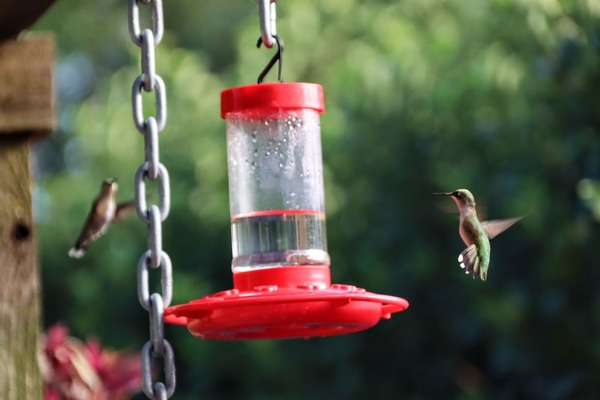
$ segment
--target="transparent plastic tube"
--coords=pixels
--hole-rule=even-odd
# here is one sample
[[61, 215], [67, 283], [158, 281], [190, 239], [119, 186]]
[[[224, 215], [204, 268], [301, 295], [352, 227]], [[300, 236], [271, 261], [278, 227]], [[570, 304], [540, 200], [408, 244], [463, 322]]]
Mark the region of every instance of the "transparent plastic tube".
[[232, 268], [234, 273], [263, 268], [309, 266], [329, 266], [329, 256], [327, 252], [322, 162], [319, 114], [323, 111], [322, 90], [319, 85], [299, 83], [275, 83], [248, 86], [230, 89], [222, 93], [222, 114], [226, 120], [232, 242]]

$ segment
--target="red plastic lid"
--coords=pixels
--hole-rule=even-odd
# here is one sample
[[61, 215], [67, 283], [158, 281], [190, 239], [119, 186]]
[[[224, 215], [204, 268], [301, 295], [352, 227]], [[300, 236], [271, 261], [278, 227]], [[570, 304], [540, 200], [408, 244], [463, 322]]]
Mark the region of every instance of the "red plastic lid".
[[323, 90], [321, 85], [310, 83], [284, 82], [272, 82], [266, 83], [242, 86], [228, 89], [221, 92], [221, 117], [225, 118], [228, 113], [252, 110], [269, 109], [311, 109], [315, 110], [320, 114], [325, 110]]
[[[351, 333], [367, 329], [377, 324], [379, 320], [391, 318], [391, 314], [405, 310], [409, 303], [403, 298], [371, 293], [351, 285], [329, 285], [329, 268], [318, 267], [286, 267], [269, 269], [256, 270], [233, 275], [236, 288], [207, 296], [189, 303], [170, 307], [165, 310], [165, 322], [174, 324], [185, 325], [194, 336], [205, 339], [226, 340], [307, 338]], [[316, 280], [310, 285], [311, 277]], [[258, 285], [250, 288], [253, 283]]]

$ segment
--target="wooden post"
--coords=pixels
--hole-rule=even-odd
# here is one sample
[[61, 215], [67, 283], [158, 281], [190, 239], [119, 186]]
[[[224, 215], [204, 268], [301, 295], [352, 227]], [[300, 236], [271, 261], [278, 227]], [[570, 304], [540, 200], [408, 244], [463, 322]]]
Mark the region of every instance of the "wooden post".
[[28, 35], [16, 40], [9, 40], [0, 44], [0, 397], [7, 400], [28, 399], [42, 399], [42, 388], [38, 360], [38, 346], [40, 323], [40, 287], [31, 199], [32, 188], [30, 150], [32, 141], [49, 134], [54, 124], [52, 81], [54, 43], [52, 35]]

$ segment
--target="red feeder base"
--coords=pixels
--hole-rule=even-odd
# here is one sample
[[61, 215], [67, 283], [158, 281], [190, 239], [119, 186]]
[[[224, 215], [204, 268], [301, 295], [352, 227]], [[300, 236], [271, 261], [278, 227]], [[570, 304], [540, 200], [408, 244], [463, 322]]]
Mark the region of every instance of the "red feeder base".
[[234, 274], [234, 289], [216, 293], [188, 303], [171, 307], [165, 310], [165, 322], [174, 324], [185, 325], [194, 336], [205, 339], [222, 340], [273, 339], [322, 337], [357, 332], [374, 326], [381, 318], [389, 319], [391, 314], [405, 310], [409, 303], [404, 299], [391, 296], [375, 294], [350, 285], [330, 284], [329, 268], [325, 266], [313, 267], [286, 267], [263, 269]]

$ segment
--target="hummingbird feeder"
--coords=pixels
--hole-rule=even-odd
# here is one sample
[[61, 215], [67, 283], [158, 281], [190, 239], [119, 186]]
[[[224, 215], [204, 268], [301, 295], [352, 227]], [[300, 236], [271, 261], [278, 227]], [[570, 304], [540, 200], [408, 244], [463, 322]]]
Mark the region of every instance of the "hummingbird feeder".
[[200, 338], [223, 340], [305, 338], [352, 333], [366, 329], [408, 307], [408, 302], [402, 298], [372, 293], [351, 285], [330, 283], [330, 259], [327, 248], [320, 124], [320, 115], [325, 110], [322, 86], [316, 84], [283, 82], [261, 83], [263, 77], [278, 59], [280, 63], [284, 43], [274, 34], [279, 50], [260, 77], [258, 84], [230, 88], [221, 92], [221, 115], [226, 121], [232, 248], [233, 289], [222, 291], [185, 304], [173, 306], [165, 310], [165, 322], [185, 325], [192, 334]]

